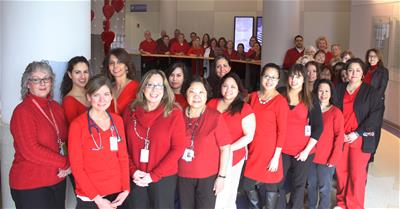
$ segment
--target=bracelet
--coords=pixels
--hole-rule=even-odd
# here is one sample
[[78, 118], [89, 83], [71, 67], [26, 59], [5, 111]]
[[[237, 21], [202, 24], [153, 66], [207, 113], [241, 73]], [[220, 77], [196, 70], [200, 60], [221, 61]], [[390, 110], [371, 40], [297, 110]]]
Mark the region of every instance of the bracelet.
[[219, 174], [218, 175], [219, 178], [224, 178], [225, 179], [227, 177]]

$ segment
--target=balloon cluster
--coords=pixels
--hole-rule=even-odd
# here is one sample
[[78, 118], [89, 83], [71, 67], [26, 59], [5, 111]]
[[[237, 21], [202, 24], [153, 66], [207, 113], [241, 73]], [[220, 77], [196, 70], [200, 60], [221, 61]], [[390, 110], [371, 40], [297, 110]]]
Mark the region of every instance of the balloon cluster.
[[[104, 51], [105, 55], [106, 53], [107, 55], [111, 47], [111, 45], [115, 37], [115, 33], [110, 30], [110, 20], [111, 18], [115, 12], [119, 12], [124, 8], [125, 4], [125, 0], [111, 0], [111, 5], [109, 0], [104, 0], [103, 13], [105, 17], [105, 19], [103, 22], [103, 27], [104, 31], [102, 32], [101, 37], [103, 41]], [[94, 13], [92, 9], [91, 13], [91, 17], [93, 21], [94, 15]]]

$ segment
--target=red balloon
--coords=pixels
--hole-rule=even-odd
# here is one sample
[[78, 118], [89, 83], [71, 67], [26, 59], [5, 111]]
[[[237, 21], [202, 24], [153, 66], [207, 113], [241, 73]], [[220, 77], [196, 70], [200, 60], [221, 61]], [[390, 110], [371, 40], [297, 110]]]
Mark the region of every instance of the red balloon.
[[115, 11], [113, 6], [109, 5], [104, 5], [103, 8], [103, 13], [106, 18], [106, 19], [110, 19], [114, 13]]
[[115, 33], [111, 31], [105, 31], [103, 32], [102, 32], [101, 36], [104, 43], [104, 44], [111, 45], [111, 44], [114, 40], [115, 36]]
[[109, 31], [110, 29], [110, 21], [109, 20], [105, 20], [104, 19], [103, 24], [104, 31]]
[[125, 3], [124, 0], [112, 0], [111, 3], [111, 4], [115, 10], [116, 12], [120, 12], [124, 7]]
[[91, 21], [93, 21], [95, 14], [93, 10], [91, 10]]

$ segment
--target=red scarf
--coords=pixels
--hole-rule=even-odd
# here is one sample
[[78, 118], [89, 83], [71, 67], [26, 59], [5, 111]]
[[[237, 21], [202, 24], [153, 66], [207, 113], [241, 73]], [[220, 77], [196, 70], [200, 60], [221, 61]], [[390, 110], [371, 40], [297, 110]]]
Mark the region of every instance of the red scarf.
[[370, 66], [370, 67], [366, 74], [364, 78], [364, 82], [365, 82], [370, 85], [372, 80], [373, 75], [377, 69], [377, 65], [372, 65], [374, 66]]

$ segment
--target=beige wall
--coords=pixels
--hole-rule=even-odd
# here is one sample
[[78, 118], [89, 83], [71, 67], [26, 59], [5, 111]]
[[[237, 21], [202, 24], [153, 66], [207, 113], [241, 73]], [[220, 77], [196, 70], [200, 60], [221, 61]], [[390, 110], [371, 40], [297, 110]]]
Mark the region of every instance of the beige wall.
[[[394, 63], [399, 60], [400, 36], [400, 1], [386, 0], [388, 1], [355, 1], [353, 0], [351, 8], [351, 18], [350, 41], [350, 48], [355, 54], [355, 55], [363, 58], [366, 50], [372, 47], [372, 41], [373, 17], [389, 17], [393, 23], [397, 21], [396, 28], [392, 26], [389, 47], [389, 52], [386, 56], [388, 57], [388, 63], [385, 63], [389, 70], [389, 83], [386, 92], [386, 109], [384, 118], [400, 127], [400, 110], [399, 106], [400, 102], [399, 98], [400, 92], [400, 71], [399, 66], [395, 67]], [[394, 32], [393, 28], [397, 30], [397, 37], [394, 37]]]

